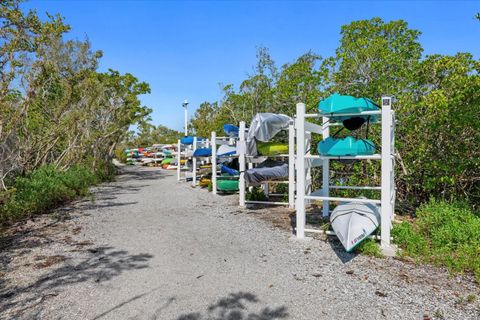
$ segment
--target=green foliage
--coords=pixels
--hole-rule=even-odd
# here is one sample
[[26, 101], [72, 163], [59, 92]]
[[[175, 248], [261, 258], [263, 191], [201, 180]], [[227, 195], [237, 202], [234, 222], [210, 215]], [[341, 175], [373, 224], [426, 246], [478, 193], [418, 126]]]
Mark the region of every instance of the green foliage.
[[433, 200], [421, 206], [417, 211], [417, 219], [412, 223], [404, 222], [395, 226], [392, 232], [395, 241], [403, 250], [404, 255], [411, 256], [424, 261], [447, 266], [452, 272], [463, 272], [472, 271], [480, 282], [480, 218], [471, 211], [465, 203], [455, 203], [451, 204], [444, 201]]
[[63, 203], [67, 202], [88, 194], [88, 188], [102, 180], [97, 175], [87, 168], [80, 166], [74, 166], [65, 171], [61, 171], [50, 165], [35, 170], [22, 177], [18, 177], [8, 197], [0, 208], [0, 224], [4, 224], [9, 223], [21, 218], [48, 211]]
[[139, 96], [150, 92], [149, 85], [128, 73], [122, 74], [113, 70], [102, 72], [97, 71], [102, 51], [93, 51], [89, 41], [64, 40], [63, 36], [70, 28], [60, 16], [47, 14], [47, 19], [42, 21], [34, 10], [25, 12], [20, 9], [21, 0], [10, 0], [0, 2], [0, 191], [0, 225], [16, 219], [47, 211], [60, 204], [86, 194], [89, 186], [98, 182], [112, 179], [115, 170], [110, 161], [118, 144], [127, 136], [129, 127], [145, 121], [151, 110], [140, 103]]
[[[480, 62], [467, 53], [459, 53], [453, 56], [433, 55], [422, 58], [423, 48], [419, 41], [420, 31], [412, 29], [402, 20], [385, 22], [378, 18], [355, 21], [341, 27], [340, 44], [333, 57], [323, 59], [310, 51], [278, 69], [266, 48], [259, 48], [257, 55], [258, 61], [253, 73], [246, 78], [236, 91], [232, 84], [224, 86], [224, 96], [221, 102], [203, 103], [192, 122], [195, 131], [207, 137], [212, 130], [219, 131], [224, 123], [237, 123], [242, 120], [249, 122], [256, 112], [282, 113], [294, 116], [296, 102], [305, 102], [308, 110], [315, 110], [320, 99], [334, 92], [369, 98], [379, 102], [382, 95], [386, 94], [395, 96], [394, 108], [398, 122], [396, 129], [397, 167], [396, 173], [397, 207], [401, 213], [411, 213], [422, 203], [432, 197], [440, 197], [448, 201], [463, 199], [475, 207], [480, 206], [480, 143]], [[378, 185], [380, 181], [380, 163], [376, 161], [364, 161], [346, 165], [332, 162], [332, 182], [356, 185]], [[374, 190], [361, 193], [349, 190], [337, 190], [335, 195], [352, 196], [379, 196]], [[379, 126], [371, 126], [369, 136], [376, 145], [380, 145]], [[342, 133], [359, 137], [365, 137], [365, 129]], [[313, 135], [313, 150], [318, 142], [319, 136]]]
[[264, 192], [263, 191], [260, 187], [252, 187], [252, 188], [251, 192], [250, 190], [246, 192], [245, 199], [249, 201], [266, 201], [267, 199]]
[[128, 135], [122, 143], [122, 149], [126, 148], [145, 147], [149, 147], [155, 144], [173, 144], [177, 143], [178, 139], [184, 136], [184, 133], [179, 132], [162, 125], [156, 127], [148, 122], [142, 121], [138, 126], [138, 132], [131, 132], [129, 137]]
[[358, 245], [355, 249], [355, 251], [366, 255], [375, 257], [379, 258], [383, 257], [382, 252], [381, 254], [380, 248], [378, 244], [375, 240], [371, 239], [366, 239]]

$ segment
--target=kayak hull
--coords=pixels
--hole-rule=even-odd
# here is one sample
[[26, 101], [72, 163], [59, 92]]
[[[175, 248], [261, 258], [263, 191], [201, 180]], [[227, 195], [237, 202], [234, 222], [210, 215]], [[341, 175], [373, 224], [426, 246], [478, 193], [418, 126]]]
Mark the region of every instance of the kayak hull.
[[348, 156], [367, 155], [371, 155], [375, 153], [375, 147], [372, 141], [367, 139], [356, 139], [350, 136], [349, 136], [342, 139], [338, 139], [330, 137], [320, 142], [317, 147], [319, 154], [326, 156]]
[[[328, 116], [333, 117], [334, 120], [338, 120], [342, 121], [346, 119], [350, 118], [350, 116], [335, 117], [335, 114], [355, 113], [359, 113], [367, 111], [377, 111], [381, 109], [371, 99], [365, 98], [357, 98], [352, 96], [346, 95], [342, 95], [335, 93], [330, 96], [319, 103], [319, 110], [320, 114]], [[377, 116], [375, 115], [370, 116], [370, 121], [377, 121]], [[363, 116], [366, 118], [369, 116]]]
[[330, 217], [331, 227], [344, 247], [347, 252], [350, 252], [377, 229], [380, 224], [380, 210], [378, 206], [371, 204], [356, 203], [350, 202], [340, 204], [334, 209]]

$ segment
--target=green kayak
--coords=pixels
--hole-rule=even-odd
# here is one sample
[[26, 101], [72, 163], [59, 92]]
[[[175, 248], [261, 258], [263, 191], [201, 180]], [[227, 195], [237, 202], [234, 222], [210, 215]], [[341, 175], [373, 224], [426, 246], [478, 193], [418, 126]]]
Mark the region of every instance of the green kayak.
[[220, 179], [218, 180], [217, 181], [217, 188], [219, 191], [228, 192], [234, 192], [239, 190], [239, 181], [237, 180]]
[[168, 164], [174, 160], [173, 158], [168, 158], [164, 159], [161, 163], [161, 165]]

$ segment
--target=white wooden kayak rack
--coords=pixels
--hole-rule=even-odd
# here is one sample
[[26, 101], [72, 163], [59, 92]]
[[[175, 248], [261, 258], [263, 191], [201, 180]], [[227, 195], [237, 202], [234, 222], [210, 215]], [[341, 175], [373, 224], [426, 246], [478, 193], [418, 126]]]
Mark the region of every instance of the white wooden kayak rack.
[[[178, 140], [177, 145], [177, 181], [183, 180], [187, 181], [186, 173], [183, 178], [181, 175], [181, 172], [189, 172], [190, 170], [187, 164], [188, 159], [192, 159], [192, 166], [191, 170], [192, 174], [192, 186], [197, 186], [197, 181], [198, 161], [202, 163], [206, 163], [209, 161], [209, 157], [200, 157], [200, 161], [198, 157], [193, 157], [193, 154], [198, 147], [209, 147], [210, 141], [207, 139], [203, 141], [198, 141], [196, 136], [195, 136], [191, 145], [182, 144], [180, 139]], [[180, 162], [182, 158], [186, 160], [182, 168]], [[187, 155], [191, 151], [192, 156]], [[183, 146], [183, 151], [181, 150]]]
[[[211, 179], [212, 187], [212, 193], [217, 195], [217, 173], [218, 175], [217, 168], [217, 148], [216, 150], [217, 145], [226, 145], [235, 146], [238, 138], [232, 137], [217, 137], [215, 131], [211, 131], [211, 142], [212, 154], [211, 158], [212, 170], [212, 175]], [[235, 158], [239, 155], [231, 155], [229, 156], [225, 156], [225, 158]]]
[[[243, 207], [247, 204], [279, 205], [287, 205], [291, 208], [294, 208], [295, 204], [295, 131], [294, 120], [288, 125], [289, 141], [288, 154], [264, 157], [266, 156], [254, 156], [246, 154], [245, 132], [246, 132], [245, 122], [241, 121], [239, 125], [239, 138], [237, 146], [237, 151], [239, 154], [239, 167], [240, 171], [239, 182], [239, 205]], [[289, 173], [288, 180], [279, 180], [265, 181], [262, 185], [265, 196], [274, 195], [269, 193], [269, 183], [284, 183], [288, 184], [288, 202], [275, 201], [277, 202], [269, 201], [249, 201], [245, 199], [246, 193], [246, 183], [244, 174], [247, 168], [247, 162], [248, 164], [248, 169], [253, 168], [255, 164], [258, 164], [258, 160], [266, 158], [289, 159]]]
[[[382, 96], [382, 110], [357, 113], [335, 114], [335, 117], [346, 116], [379, 115], [381, 119], [381, 153], [377, 154], [361, 156], [345, 156], [337, 157], [314, 155], [310, 154], [311, 134], [320, 134], [324, 140], [330, 136], [329, 128], [340, 124], [330, 123], [329, 116], [317, 114], [306, 114], [304, 103], [297, 103], [296, 108], [296, 117], [295, 124], [297, 148], [295, 165], [296, 169], [296, 238], [304, 238], [306, 233], [317, 233], [323, 231], [316, 229], [306, 229], [306, 205], [312, 201], [318, 200], [322, 201], [322, 215], [327, 218], [330, 214], [329, 201], [341, 201], [363, 203], [369, 203], [380, 205], [381, 211], [381, 250], [391, 250], [390, 239], [390, 233], [394, 217], [395, 197], [394, 170], [394, 161], [395, 153], [394, 146], [395, 124], [394, 113], [392, 109], [392, 98], [388, 96]], [[381, 186], [354, 186], [330, 185], [330, 161], [343, 159], [366, 160], [381, 160]], [[376, 190], [380, 192], [380, 199], [353, 198], [331, 197], [330, 189], [371, 190]], [[310, 168], [322, 166], [322, 188], [314, 191], [310, 190]], [[311, 118], [321, 118], [321, 125], [306, 121]]]

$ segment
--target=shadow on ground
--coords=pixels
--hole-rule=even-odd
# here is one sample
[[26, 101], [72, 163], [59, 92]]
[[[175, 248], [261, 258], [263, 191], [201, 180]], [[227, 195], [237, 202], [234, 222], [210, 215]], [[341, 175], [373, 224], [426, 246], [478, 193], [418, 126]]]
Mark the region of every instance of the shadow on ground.
[[59, 290], [64, 287], [83, 282], [89, 281], [99, 283], [109, 280], [125, 272], [146, 268], [148, 267], [148, 262], [153, 256], [149, 254], [131, 254], [124, 250], [118, 250], [112, 247], [99, 246], [85, 250], [87, 256], [74, 263], [67, 258], [66, 263], [45, 273], [32, 283], [26, 285], [14, 286], [9, 287], [4, 283], [1, 284], [0, 291], [0, 315], [13, 308], [17, 310], [13, 318], [20, 317], [23, 312], [38, 305], [43, 301], [43, 297], [50, 295], [57, 295]]
[[259, 312], [249, 311], [254, 308], [258, 310], [258, 305], [260, 301], [255, 294], [244, 292], [238, 292], [236, 293], [232, 293], [227, 296], [222, 298], [210, 305], [204, 313], [197, 312], [180, 315], [176, 320], [269, 320], [284, 319], [288, 317], [287, 308], [288, 307], [282, 306], [274, 308], [268, 306], [262, 307]]
[[155, 180], [164, 179], [167, 174], [163, 171], [158, 170], [160, 169], [156, 169], [137, 167], [123, 167], [120, 171], [117, 177], [119, 179], [128, 179], [132, 178], [136, 180]]

